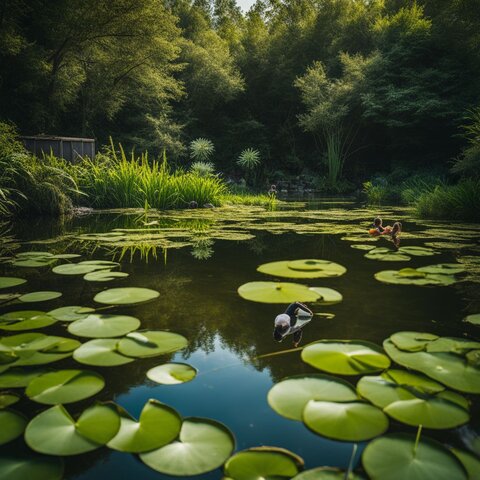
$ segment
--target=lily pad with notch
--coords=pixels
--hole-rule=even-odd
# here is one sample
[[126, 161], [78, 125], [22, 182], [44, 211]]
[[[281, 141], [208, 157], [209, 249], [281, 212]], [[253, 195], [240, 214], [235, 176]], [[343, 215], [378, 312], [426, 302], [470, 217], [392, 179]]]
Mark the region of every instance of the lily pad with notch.
[[203, 474], [219, 467], [229, 458], [235, 447], [235, 440], [229, 429], [219, 422], [201, 418], [186, 418], [183, 422], [180, 431], [178, 440], [168, 444], [156, 450], [140, 454], [140, 459], [152, 469], [164, 474], [183, 477]]
[[414, 246], [401, 246], [398, 251], [404, 254], [414, 256], [430, 256], [435, 255], [441, 253], [438, 251], [428, 247]]
[[320, 298], [315, 302], [325, 305], [331, 305], [339, 303], [344, 299], [341, 293], [333, 289], [324, 287], [310, 287], [310, 291], [311, 290], [320, 295]]
[[117, 278], [124, 278], [129, 276], [129, 274], [124, 272], [113, 272], [109, 270], [102, 270], [96, 271], [84, 275], [83, 279], [90, 282], [106, 282], [111, 281]]
[[332, 376], [320, 374], [308, 374], [289, 377], [274, 385], [270, 390], [267, 397], [269, 405], [279, 414], [287, 418], [295, 420], [302, 421], [302, 413], [305, 406], [310, 400], [317, 400], [341, 402], [356, 401], [358, 397], [353, 387], [347, 382], [343, 380]]
[[37, 452], [49, 455], [69, 456], [85, 453], [99, 448], [105, 445], [118, 433], [120, 426], [120, 418], [115, 405], [97, 403], [82, 412], [77, 421], [72, 417], [63, 405], [56, 405], [40, 413], [29, 422], [25, 432], [25, 440], [29, 447]]
[[400, 433], [386, 435], [369, 443], [362, 454], [362, 463], [369, 477], [378, 480], [422, 480], [429, 478], [440, 480], [467, 480], [467, 473], [457, 458], [437, 441], [423, 436], [416, 446], [414, 436]]
[[255, 447], [238, 452], [227, 460], [224, 466], [224, 477], [233, 480], [250, 480], [254, 479], [259, 480], [263, 478], [267, 479], [287, 479], [293, 477], [303, 470], [304, 466], [304, 461], [300, 457], [288, 450], [276, 447], [263, 446], [261, 447]]
[[82, 337], [91, 338], [107, 338], [123, 336], [137, 329], [140, 325], [140, 320], [134, 317], [123, 315], [101, 314], [93, 313], [82, 319], [77, 320], [69, 324], [68, 330], [71, 334]]
[[196, 369], [189, 365], [184, 363], [167, 363], [148, 370], [146, 374], [149, 379], [159, 384], [170, 385], [174, 385], [184, 383], [191, 381], [196, 377], [197, 371]]
[[179, 435], [181, 427], [181, 417], [174, 409], [154, 399], [150, 399], [143, 408], [138, 422], [123, 409], [119, 409], [119, 412], [121, 421], [120, 428], [117, 434], [107, 445], [111, 448], [122, 452], [137, 453], [148, 452], [162, 447], [170, 443]]
[[105, 382], [102, 376], [96, 372], [84, 370], [69, 369], [46, 373], [31, 380], [26, 389], [25, 394], [32, 400], [36, 402], [49, 405], [73, 403], [90, 397], [96, 394], [104, 388]]
[[143, 303], [154, 300], [160, 296], [159, 292], [147, 288], [131, 287], [126, 287], [122, 288], [114, 288], [105, 290], [97, 294], [94, 298], [96, 302], [109, 305], [126, 305]]
[[65, 306], [49, 311], [48, 314], [57, 320], [67, 322], [71, 322], [85, 318], [91, 313], [92, 313], [96, 310], [88, 307], [74, 306]]
[[168, 353], [172, 353], [185, 348], [188, 344], [188, 340], [184, 337], [178, 334], [166, 331], [152, 331], [149, 330], [145, 331], [133, 332], [128, 334], [118, 342], [117, 347], [118, 352], [126, 356], [137, 358], [152, 357]]
[[480, 313], [476, 313], [478, 314], [472, 314], [467, 316], [462, 320], [465, 322], [470, 323], [476, 325], [480, 325]]
[[124, 365], [132, 362], [136, 359], [129, 357], [127, 357], [119, 353], [117, 349], [118, 339], [94, 339], [84, 343], [73, 352], [73, 359], [82, 364], [94, 366], [109, 367]]
[[383, 344], [385, 350], [389, 357], [398, 364], [410, 369], [422, 372], [429, 377], [455, 390], [467, 393], [480, 393], [480, 379], [479, 370], [475, 367], [469, 364], [462, 356], [451, 353], [432, 353], [423, 351], [415, 352], [406, 352], [398, 349], [390, 339], [386, 339]]
[[463, 265], [456, 263], [443, 263], [441, 264], [431, 265], [423, 267], [417, 268], [417, 271], [424, 273], [431, 274], [456, 275], [454, 274], [464, 273], [465, 269]]
[[401, 350], [412, 352], [425, 350], [426, 346], [431, 342], [436, 340], [440, 338], [439, 336], [425, 332], [405, 331], [395, 333], [390, 336], [390, 340], [395, 344], [395, 346]]
[[337, 277], [342, 275], [346, 272], [346, 268], [336, 263], [324, 260], [310, 259], [305, 260], [289, 261], [283, 261], [271, 262], [266, 264], [260, 265], [257, 269], [259, 272], [278, 277], [292, 278], [296, 279], [307, 278], [324, 278]]
[[238, 294], [243, 298], [247, 300], [263, 303], [290, 303], [295, 301], [308, 302], [314, 302], [320, 298], [320, 294], [310, 289], [304, 285], [293, 283], [281, 282], [250, 282], [242, 285], [238, 289]]
[[367, 440], [383, 434], [388, 429], [389, 423], [388, 419], [381, 409], [366, 403], [358, 401], [354, 402], [334, 402], [310, 400], [304, 408], [302, 418], [306, 426], [316, 433], [323, 436], [337, 440], [355, 442]]
[[301, 357], [303, 361], [320, 370], [335, 374], [346, 375], [356, 375], [375, 372], [387, 369], [390, 365], [390, 361], [381, 348], [373, 343], [356, 340], [323, 340], [307, 345], [302, 351]]

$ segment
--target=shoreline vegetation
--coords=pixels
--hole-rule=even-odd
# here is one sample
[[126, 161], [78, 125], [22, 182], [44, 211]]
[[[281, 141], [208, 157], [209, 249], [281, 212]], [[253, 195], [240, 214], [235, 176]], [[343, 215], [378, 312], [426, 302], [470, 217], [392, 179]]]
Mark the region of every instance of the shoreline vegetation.
[[[251, 193], [245, 186], [229, 185], [209, 162], [194, 162], [189, 169], [169, 166], [165, 152], [160, 159], [150, 159], [147, 153], [136, 155], [133, 149], [128, 155], [120, 144], [117, 150], [113, 142], [96, 155], [95, 159], [84, 158], [74, 164], [52, 155], [45, 155], [41, 160], [28, 152], [16, 138], [16, 129], [10, 125], [0, 122], [0, 217], [31, 216], [40, 215], [59, 216], [74, 211], [74, 207], [98, 209], [139, 208], [164, 210], [190, 208], [217, 207], [224, 205], [252, 205], [273, 208], [279, 201], [274, 191], [267, 194]], [[455, 184], [451, 184], [444, 175], [427, 172], [419, 172], [415, 174], [408, 170], [398, 169], [386, 176], [377, 176], [363, 183], [363, 191], [356, 197], [371, 206], [394, 204], [410, 206], [419, 218], [467, 221], [480, 221], [480, 179], [474, 177], [461, 179]]]

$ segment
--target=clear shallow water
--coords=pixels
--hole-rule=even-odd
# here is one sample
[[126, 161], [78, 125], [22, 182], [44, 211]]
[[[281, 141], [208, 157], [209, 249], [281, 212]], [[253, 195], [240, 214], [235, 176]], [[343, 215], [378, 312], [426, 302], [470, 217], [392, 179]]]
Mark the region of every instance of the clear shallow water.
[[[344, 276], [329, 279], [291, 280], [311, 286], [326, 286], [340, 291], [344, 298], [342, 303], [331, 306], [315, 306], [313, 311], [335, 313], [333, 320], [316, 317], [304, 330], [303, 345], [318, 339], [361, 339], [379, 343], [398, 330], [426, 331], [441, 335], [475, 337], [475, 328], [460, 322], [473, 306], [461, 286], [423, 288], [412, 286], [383, 285], [372, 277], [377, 271], [455, 261], [455, 253], [449, 249], [433, 257], [413, 257], [409, 263], [365, 260], [363, 251], [352, 249], [341, 233], [309, 234], [268, 232], [268, 221], [306, 224], [326, 221], [325, 208], [332, 208], [332, 218], [343, 205], [327, 204], [309, 204], [312, 214], [320, 207], [323, 212], [318, 219], [307, 218], [299, 222], [294, 212], [281, 218], [275, 213], [251, 220], [266, 228], [251, 230], [255, 238], [243, 241], [217, 240], [208, 246], [213, 250], [210, 258], [199, 260], [192, 255], [192, 247], [159, 251], [157, 260], [151, 257], [148, 263], [137, 254], [122, 261], [121, 270], [130, 274], [128, 278], [100, 284], [86, 282], [80, 277], [56, 275], [48, 268], [34, 270], [2, 268], [1, 274], [22, 276], [29, 280], [18, 291], [57, 290], [64, 294], [60, 299], [27, 306], [32, 309], [47, 310], [66, 305], [94, 306], [93, 296], [101, 290], [119, 286], [146, 287], [160, 291], [160, 298], [151, 303], [128, 307], [117, 307], [107, 313], [123, 313], [139, 318], [144, 329], [171, 330], [185, 336], [191, 342], [186, 350], [174, 355], [138, 360], [122, 367], [106, 368], [83, 367], [99, 371], [106, 379], [106, 388], [93, 398], [68, 406], [71, 412], [81, 411], [95, 399], [115, 401], [137, 417], [148, 398], [155, 398], [175, 408], [183, 416], [207, 417], [223, 422], [235, 434], [238, 450], [262, 444], [287, 448], [304, 458], [307, 468], [324, 465], [347, 467], [352, 449], [352, 444], [327, 440], [310, 432], [302, 423], [285, 419], [273, 411], [267, 403], [267, 394], [272, 385], [285, 377], [315, 370], [301, 361], [299, 352], [257, 359], [258, 355], [288, 349], [292, 344], [289, 336], [281, 345], [274, 342], [272, 336], [273, 319], [285, 306], [249, 302], [239, 297], [236, 289], [245, 282], [274, 279], [255, 271], [259, 264], [277, 260], [308, 258], [322, 258], [342, 264], [349, 269]], [[110, 478], [171, 478], [149, 469], [135, 456], [104, 449], [66, 459], [66, 478], [92, 480]], [[14, 232], [19, 240], [46, 240], [70, 233], [101, 232], [123, 227], [132, 228], [132, 216], [104, 214], [74, 219], [64, 224], [23, 222], [15, 226]], [[198, 376], [190, 383], [172, 386], [157, 385], [146, 378], [145, 373], [150, 368], [170, 360], [187, 362], [199, 370]], [[21, 251], [32, 249], [85, 254], [82, 259], [113, 259], [104, 247], [92, 251], [92, 246], [75, 242], [72, 236], [50, 244], [25, 244]], [[366, 227], [370, 214], [340, 217], [329, 224], [333, 228], [342, 224], [347, 232]], [[30, 418], [45, 408], [25, 399], [15, 407]], [[461, 446], [460, 434], [449, 431], [437, 433], [427, 430], [426, 434]], [[49, 334], [70, 336], [61, 322], [40, 331]], [[423, 225], [410, 222], [406, 216], [403, 220], [405, 232], [422, 231]], [[401, 245], [423, 245], [425, 240], [406, 234]], [[50, 365], [54, 368], [79, 367], [72, 359]], [[415, 432], [413, 428], [391, 422], [391, 431]], [[211, 473], [191, 478], [218, 479], [223, 475], [219, 469]], [[472, 425], [478, 428], [479, 418], [477, 404], [473, 409]], [[1, 311], [25, 309], [23, 305], [12, 305]], [[390, 224], [400, 212], [389, 211]], [[382, 238], [377, 246], [390, 246]], [[344, 377], [354, 385], [358, 378]]]

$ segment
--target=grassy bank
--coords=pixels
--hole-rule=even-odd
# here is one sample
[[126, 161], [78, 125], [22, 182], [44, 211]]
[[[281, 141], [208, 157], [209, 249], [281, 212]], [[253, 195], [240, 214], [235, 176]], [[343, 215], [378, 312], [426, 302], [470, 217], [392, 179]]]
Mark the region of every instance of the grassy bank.
[[426, 173], [411, 173], [408, 178], [401, 179], [395, 178], [395, 173], [385, 177], [377, 177], [368, 182], [364, 183], [364, 192], [367, 198], [367, 202], [370, 206], [393, 204], [400, 204], [412, 206], [418, 218], [443, 219], [470, 221], [480, 221], [480, 179], [466, 178], [460, 180], [455, 184], [448, 184], [444, 176]]
[[105, 209], [112, 208], [135, 208], [176, 209], [187, 208], [193, 204], [199, 207], [209, 204], [220, 206], [224, 204], [237, 204], [271, 206], [275, 199], [267, 195], [233, 194], [219, 175], [207, 174], [171, 168], [165, 156], [158, 160], [148, 158], [147, 154], [136, 155], [132, 152], [128, 156], [120, 145], [118, 152], [112, 145], [102, 153], [98, 154], [94, 161], [87, 158], [76, 164], [71, 164], [52, 155], [39, 159], [27, 152], [20, 143], [15, 140], [16, 133], [13, 127], [0, 123], [0, 216], [61, 215], [69, 212], [74, 205]]

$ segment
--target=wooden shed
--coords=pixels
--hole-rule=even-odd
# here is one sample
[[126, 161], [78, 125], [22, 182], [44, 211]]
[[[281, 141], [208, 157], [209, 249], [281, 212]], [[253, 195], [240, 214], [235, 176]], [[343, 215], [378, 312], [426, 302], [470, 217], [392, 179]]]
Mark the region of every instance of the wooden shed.
[[48, 154], [51, 152], [56, 156], [71, 162], [76, 161], [80, 157], [88, 156], [92, 159], [95, 157], [95, 139], [89, 138], [66, 137], [39, 135], [37, 136], [24, 136], [20, 137], [26, 149], [38, 156], [41, 157], [43, 153]]

